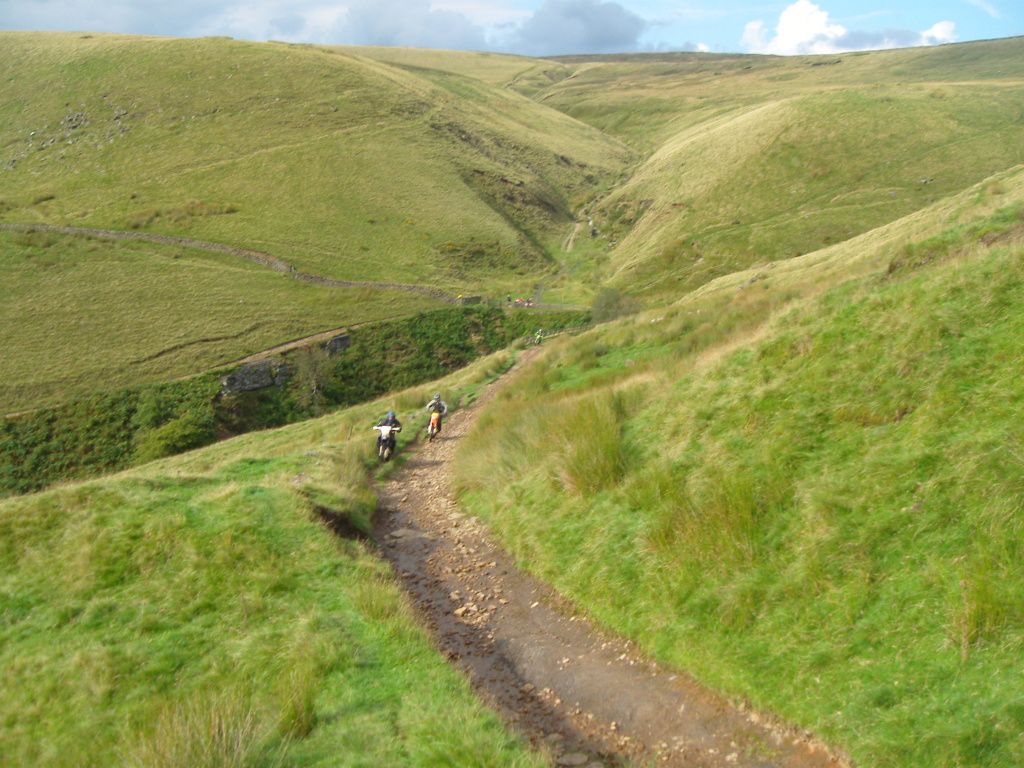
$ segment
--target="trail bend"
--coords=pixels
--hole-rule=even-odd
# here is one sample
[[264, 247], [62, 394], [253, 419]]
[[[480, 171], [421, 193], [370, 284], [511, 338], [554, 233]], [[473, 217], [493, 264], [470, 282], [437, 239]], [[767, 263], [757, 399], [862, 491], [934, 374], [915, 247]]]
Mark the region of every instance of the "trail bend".
[[[404, 467], [380, 489], [380, 512], [374, 536], [440, 651], [467, 675], [477, 694], [534, 745], [549, 748], [556, 765], [603, 766], [637, 763], [696, 768], [835, 768], [848, 765], [814, 738], [753, 711], [737, 707], [678, 672], [664, 669], [644, 657], [632, 644], [605, 633], [578, 614], [548, 586], [517, 568], [512, 557], [500, 548], [481, 521], [459, 512], [451, 486], [453, 458], [459, 441], [466, 435], [481, 407], [515, 379], [515, 370], [489, 388], [471, 408], [451, 414], [439, 438], [414, 450]], [[518, 369], [541, 350], [525, 352]]]

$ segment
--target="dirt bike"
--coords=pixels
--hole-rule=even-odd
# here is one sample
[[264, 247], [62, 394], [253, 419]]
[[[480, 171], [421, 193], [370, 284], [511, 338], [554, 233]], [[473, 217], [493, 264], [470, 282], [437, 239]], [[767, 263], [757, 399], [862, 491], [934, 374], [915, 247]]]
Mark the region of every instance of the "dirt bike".
[[381, 462], [387, 462], [392, 457], [396, 447], [396, 434], [402, 430], [400, 426], [379, 425], [372, 428], [380, 432], [377, 443], [378, 447], [378, 455]]
[[430, 419], [427, 430], [427, 437], [428, 441], [432, 441], [436, 435], [440, 431], [441, 421], [441, 411], [433, 411], [430, 415]]

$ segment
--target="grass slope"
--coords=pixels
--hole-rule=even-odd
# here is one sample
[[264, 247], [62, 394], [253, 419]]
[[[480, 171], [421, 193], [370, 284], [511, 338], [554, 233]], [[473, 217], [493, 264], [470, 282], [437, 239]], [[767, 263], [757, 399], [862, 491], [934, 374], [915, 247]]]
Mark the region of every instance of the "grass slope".
[[[330, 277], [436, 285], [454, 294], [533, 295], [535, 285], [558, 270], [553, 256], [575, 207], [614, 180], [632, 155], [624, 146], [570, 117], [511, 92], [454, 74], [423, 70], [419, 75], [345, 50], [213, 39], [189, 40], [72, 34], [0, 33], [0, 77], [6, 85], [0, 109], [0, 219], [182, 235], [271, 253], [301, 270]], [[304, 335], [342, 325], [407, 315], [430, 306], [424, 298], [370, 291], [335, 291], [296, 283], [228, 258], [166, 247], [53, 237], [0, 234], [0, 277], [10, 290], [0, 339], [11, 352], [0, 362], [0, 411], [6, 413], [114, 387], [188, 375]], [[568, 287], [554, 300], [586, 298]]]
[[[369, 426], [386, 406], [404, 413], [421, 405], [431, 387], [282, 430], [251, 435], [102, 480], [0, 502], [0, 753], [8, 766], [133, 765], [137, 766], [414, 765], [534, 766], [542, 764], [476, 702], [467, 685], [430, 647], [388, 570], [363, 544], [334, 537], [314, 511], [317, 506], [331, 508], [341, 530], [365, 529], [376, 503], [364, 467], [373, 445]], [[502, 358], [489, 360], [438, 385], [452, 403], [471, 396], [482, 379], [506, 364]]]
[[459, 456], [462, 499], [491, 523], [526, 566], [541, 574], [600, 620], [636, 639], [661, 660], [686, 668], [710, 684], [812, 728], [861, 764], [875, 766], [1016, 766], [1024, 759], [1024, 690], [1017, 669], [1024, 644], [1024, 517], [1020, 503], [1024, 441], [1018, 363], [1024, 353], [1020, 308], [1024, 298], [1024, 179], [1019, 172], [913, 216], [880, 232], [802, 259], [789, 270], [751, 272], [721, 281], [668, 309], [593, 332], [550, 351], [518, 390], [484, 413]]
[[429, 70], [445, 72], [479, 80], [493, 86], [504, 86], [538, 67], [558, 68], [562, 66], [550, 60], [540, 60], [517, 55], [449, 50], [408, 48], [388, 46], [344, 46], [336, 49], [354, 53], [360, 56], [377, 60], [415, 72]]
[[97, 390], [111, 390], [179, 377], [220, 366], [283, 341], [350, 324], [403, 317], [441, 304], [421, 295], [365, 289], [339, 290], [296, 281], [239, 259], [185, 248], [136, 242], [113, 242], [71, 236], [0, 232], [0, 284], [5, 285], [5, 300], [0, 308], [0, 343], [5, 351], [0, 361], [0, 412], [5, 414], [73, 399]]
[[808, 252], [876, 228], [1024, 161], [1024, 118], [1018, 97], [1024, 84], [1024, 37], [935, 48], [822, 57], [666, 55], [563, 60], [575, 73], [535, 96], [628, 142], [646, 156], [631, 178], [588, 211], [603, 236], [605, 275], [619, 288], [645, 293], [653, 300], [667, 301], [719, 275]]
[[514, 97], [480, 83], [472, 95], [459, 95], [400, 69], [337, 50], [213, 39], [185, 40], [7, 33], [1, 38], [7, 55], [0, 71], [9, 89], [0, 113], [6, 219], [145, 229], [265, 249], [305, 270], [334, 277], [451, 284], [464, 291], [512, 289], [551, 269], [546, 243], [550, 228], [568, 220], [570, 203], [619, 171], [629, 152], [597, 131], [526, 99], [518, 99], [512, 119], [503, 104]]

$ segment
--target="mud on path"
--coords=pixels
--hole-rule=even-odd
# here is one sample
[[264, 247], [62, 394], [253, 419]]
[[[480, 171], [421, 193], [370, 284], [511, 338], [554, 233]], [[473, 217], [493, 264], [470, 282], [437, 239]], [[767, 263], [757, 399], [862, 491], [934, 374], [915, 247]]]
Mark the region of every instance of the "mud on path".
[[[512, 558], [499, 547], [481, 522], [459, 512], [450, 487], [453, 457], [459, 440], [468, 432], [477, 410], [514, 379], [515, 371], [490, 387], [472, 408], [451, 414], [437, 440], [418, 447], [401, 470], [380, 491], [380, 508], [375, 537], [436, 643], [451, 662], [465, 672], [478, 694], [536, 747], [547, 746], [558, 766], [612, 766], [637, 762], [689, 767], [805, 768], [846, 765], [815, 740], [749, 710], [739, 709], [681, 674], [666, 670], [644, 658], [632, 645], [598, 630], [542, 582], [517, 569]], [[520, 365], [540, 351], [526, 352]]]

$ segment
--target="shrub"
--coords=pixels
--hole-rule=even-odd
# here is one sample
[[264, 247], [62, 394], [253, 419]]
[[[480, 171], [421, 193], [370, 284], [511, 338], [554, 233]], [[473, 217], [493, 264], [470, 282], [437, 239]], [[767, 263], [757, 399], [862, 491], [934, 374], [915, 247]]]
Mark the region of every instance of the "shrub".
[[161, 426], [137, 436], [135, 455], [135, 461], [140, 463], [172, 455], [210, 443], [216, 436], [212, 412], [191, 411]]

